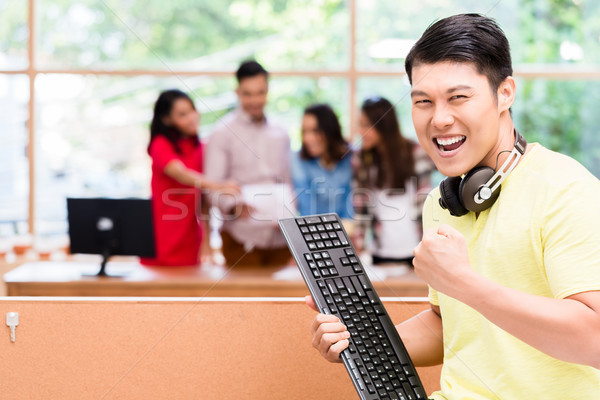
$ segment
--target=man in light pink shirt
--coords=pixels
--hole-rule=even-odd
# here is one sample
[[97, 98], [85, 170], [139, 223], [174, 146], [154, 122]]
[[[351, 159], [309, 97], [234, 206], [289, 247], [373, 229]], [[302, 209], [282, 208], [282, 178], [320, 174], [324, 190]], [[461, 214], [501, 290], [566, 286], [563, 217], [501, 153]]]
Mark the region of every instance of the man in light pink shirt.
[[[241, 186], [250, 185], [290, 184], [290, 169], [289, 165], [290, 141], [286, 130], [266, 117], [264, 113], [268, 91], [268, 73], [257, 61], [247, 61], [241, 64], [236, 74], [238, 85], [236, 91], [239, 101], [239, 106], [219, 121], [211, 135], [205, 151], [205, 173], [208, 179], [221, 182], [234, 181]], [[290, 254], [283, 236], [276, 222], [270, 224], [257, 217], [252, 207], [239, 197], [220, 194], [212, 197], [212, 205], [218, 208], [223, 217], [221, 232], [223, 243], [222, 251], [227, 265], [231, 266], [248, 265], [284, 265], [290, 260]]]

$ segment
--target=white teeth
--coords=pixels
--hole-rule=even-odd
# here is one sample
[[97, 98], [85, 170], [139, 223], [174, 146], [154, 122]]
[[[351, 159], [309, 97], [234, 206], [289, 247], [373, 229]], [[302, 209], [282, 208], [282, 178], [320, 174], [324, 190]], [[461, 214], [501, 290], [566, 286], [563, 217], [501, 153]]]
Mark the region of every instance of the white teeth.
[[467, 137], [463, 136], [454, 136], [456, 137], [446, 138], [436, 138], [438, 144], [442, 146], [447, 146], [456, 143], [465, 139]]

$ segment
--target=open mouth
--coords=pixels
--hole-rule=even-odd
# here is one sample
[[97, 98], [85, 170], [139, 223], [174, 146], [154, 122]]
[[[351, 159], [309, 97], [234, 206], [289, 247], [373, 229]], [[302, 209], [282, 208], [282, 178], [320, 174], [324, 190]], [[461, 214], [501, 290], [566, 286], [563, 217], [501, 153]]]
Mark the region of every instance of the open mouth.
[[452, 151], [457, 149], [465, 142], [466, 138], [465, 136], [453, 136], [455, 137], [435, 138], [434, 141], [440, 150], [447, 152]]

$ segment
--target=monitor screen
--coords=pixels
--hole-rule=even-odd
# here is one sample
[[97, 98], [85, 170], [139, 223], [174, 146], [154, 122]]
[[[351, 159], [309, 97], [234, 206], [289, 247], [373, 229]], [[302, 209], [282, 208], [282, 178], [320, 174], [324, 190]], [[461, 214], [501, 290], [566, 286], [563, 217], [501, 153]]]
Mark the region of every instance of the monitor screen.
[[155, 257], [155, 247], [151, 203], [150, 199], [136, 199], [132, 198], [122, 199], [100, 198], [67, 198], [67, 204], [70, 246], [70, 253], [95, 254], [102, 255], [103, 259], [98, 275], [107, 275], [105, 269], [106, 263], [109, 257], [115, 255], [150, 257]]

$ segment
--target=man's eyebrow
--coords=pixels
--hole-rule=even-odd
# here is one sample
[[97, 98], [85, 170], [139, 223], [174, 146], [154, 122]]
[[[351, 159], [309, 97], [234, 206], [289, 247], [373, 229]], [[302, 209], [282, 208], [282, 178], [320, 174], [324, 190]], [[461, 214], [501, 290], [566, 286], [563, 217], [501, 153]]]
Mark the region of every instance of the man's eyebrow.
[[[467, 85], [457, 85], [446, 90], [446, 93], [449, 94], [457, 91], [466, 90], [472, 90], [472, 87]], [[423, 91], [419, 90], [415, 90], [411, 91], [411, 98], [417, 96], [427, 96], [427, 93]]]
[[457, 85], [459, 86], [452, 87], [447, 90], [446, 93], [452, 93], [457, 91], [466, 90], [470, 90], [473, 88], [467, 85]]
[[411, 94], [411, 98], [417, 96], [427, 96], [427, 95], [424, 91], [418, 90], [412, 90], [410, 96]]

